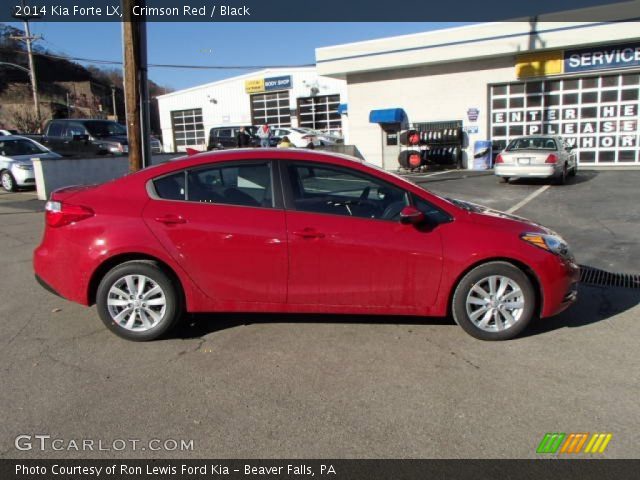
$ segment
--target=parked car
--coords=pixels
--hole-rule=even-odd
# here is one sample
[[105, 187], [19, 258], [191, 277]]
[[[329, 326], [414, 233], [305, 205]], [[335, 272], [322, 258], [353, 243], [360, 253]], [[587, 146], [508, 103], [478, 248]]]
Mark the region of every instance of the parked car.
[[280, 139], [286, 136], [297, 148], [314, 148], [323, 144], [316, 134], [304, 129], [293, 127], [273, 127], [274, 136]]
[[[54, 119], [46, 123], [42, 136], [29, 135], [29, 137], [35, 139], [48, 148], [64, 156], [120, 155], [128, 153], [128, 143], [126, 127], [114, 121], [98, 119]], [[152, 153], [162, 153], [162, 146], [158, 139], [152, 136], [150, 140]]]
[[[55, 191], [46, 205], [44, 237], [34, 253], [35, 274], [43, 286], [67, 299], [87, 306], [95, 303], [103, 323], [116, 334], [132, 340], [152, 340], [170, 331], [184, 312], [300, 312], [354, 314], [444, 316], [450, 313], [462, 328], [477, 339], [500, 340], [516, 337], [534, 317], [549, 317], [567, 308], [576, 298], [579, 270], [565, 241], [550, 230], [522, 218], [458, 200], [444, 199], [398, 176], [349, 156], [295, 149], [238, 149], [197, 154], [169, 163], [158, 165], [98, 186], [70, 187]], [[74, 258], [74, 268], [69, 268], [68, 258]]]
[[296, 127], [297, 130], [302, 130], [307, 132], [311, 135], [316, 136], [320, 142], [321, 145], [330, 145], [343, 144], [345, 139], [339, 136], [334, 134], [312, 129], [300, 127]]
[[32, 160], [34, 158], [46, 159], [61, 158], [60, 155], [56, 154], [34, 140], [20, 136], [0, 136], [0, 178], [3, 189], [9, 192], [13, 192], [22, 187], [35, 187], [35, 178]]
[[572, 147], [568, 146], [561, 137], [553, 136], [526, 136], [513, 139], [495, 159], [494, 172], [506, 183], [513, 177], [551, 178], [560, 184], [565, 184], [569, 176], [575, 176], [578, 170], [577, 157]]
[[19, 133], [17, 130], [11, 129], [0, 129], [0, 136], [15, 135], [19, 135]]
[[[251, 147], [260, 147], [260, 141], [256, 134], [258, 127], [254, 126], [225, 126], [223, 127], [215, 127], [210, 129], [207, 150], [231, 148], [237, 148], [237, 136], [241, 128], [245, 128], [245, 130], [251, 139]], [[272, 137], [270, 140], [270, 146], [275, 147], [280, 139], [276, 137]]]

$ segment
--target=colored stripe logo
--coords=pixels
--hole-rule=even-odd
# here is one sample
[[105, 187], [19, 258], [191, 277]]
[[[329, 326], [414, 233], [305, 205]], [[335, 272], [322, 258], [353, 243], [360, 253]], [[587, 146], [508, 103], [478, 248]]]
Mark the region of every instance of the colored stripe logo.
[[576, 454], [580, 453], [597, 454], [604, 453], [612, 437], [612, 433], [595, 433], [590, 435], [589, 433], [546, 433], [543, 438], [538, 447], [535, 453], [542, 454]]

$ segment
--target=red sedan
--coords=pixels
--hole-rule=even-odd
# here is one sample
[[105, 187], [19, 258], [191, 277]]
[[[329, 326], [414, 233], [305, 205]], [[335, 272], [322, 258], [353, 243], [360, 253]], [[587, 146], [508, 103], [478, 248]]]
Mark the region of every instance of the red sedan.
[[313, 313], [442, 316], [450, 314], [467, 333], [484, 340], [505, 340], [518, 335], [534, 317], [548, 317], [558, 313], [575, 301], [579, 271], [565, 242], [550, 230], [523, 219], [465, 202], [442, 198], [390, 173], [351, 157], [292, 149], [252, 149], [199, 154], [144, 170], [98, 186], [71, 187], [55, 191], [46, 206], [46, 226], [42, 243], [34, 252], [34, 269], [41, 284], [61, 297], [89, 306], [95, 303], [101, 319], [114, 333], [131, 340], [152, 340], [168, 332], [180, 319], [182, 312], [309, 312]]

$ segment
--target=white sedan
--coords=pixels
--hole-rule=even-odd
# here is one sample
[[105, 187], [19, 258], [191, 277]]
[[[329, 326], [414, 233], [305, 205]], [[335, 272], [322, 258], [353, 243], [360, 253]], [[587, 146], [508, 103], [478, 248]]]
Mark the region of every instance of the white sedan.
[[52, 159], [63, 158], [59, 155], [51, 151], [34, 140], [24, 137], [12, 135], [0, 136], [0, 178], [3, 189], [9, 192], [13, 192], [22, 187], [31, 187], [35, 186], [35, 178], [32, 159], [36, 158], [45, 159]]
[[494, 172], [505, 184], [511, 177], [521, 177], [550, 178], [561, 184], [566, 183], [568, 175], [575, 176], [578, 168], [576, 154], [571, 146], [567, 145], [561, 137], [549, 136], [527, 136], [513, 139], [507, 146], [495, 159]]
[[280, 127], [274, 129], [273, 136], [280, 138], [280, 139], [286, 136], [297, 148], [313, 148], [322, 145], [321, 140], [313, 133], [304, 129], [293, 127]]

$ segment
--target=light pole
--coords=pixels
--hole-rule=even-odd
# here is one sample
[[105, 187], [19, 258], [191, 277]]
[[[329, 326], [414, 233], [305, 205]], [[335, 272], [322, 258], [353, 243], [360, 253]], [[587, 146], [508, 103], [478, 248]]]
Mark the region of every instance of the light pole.
[[[36, 77], [36, 73], [32, 47], [32, 41], [40, 39], [40, 36], [32, 36], [30, 31], [29, 20], [31, 18], [39, 18], [39, 15], [34, 15], [28, 16], [25, 15], [21, 16], [13, 16], [16, 18], [20, 19], [24, 22], [25, 34], [24, 36], [11, 37], [13, 38], [26, 41], [29, 65], [29, 71], [31, 82], [32, 92], [34, 104], [35, 116], [40, 129], [41, 125], [41, 118]], [[21, 4], [24, 11], [25, 1], [21, 0]]]

